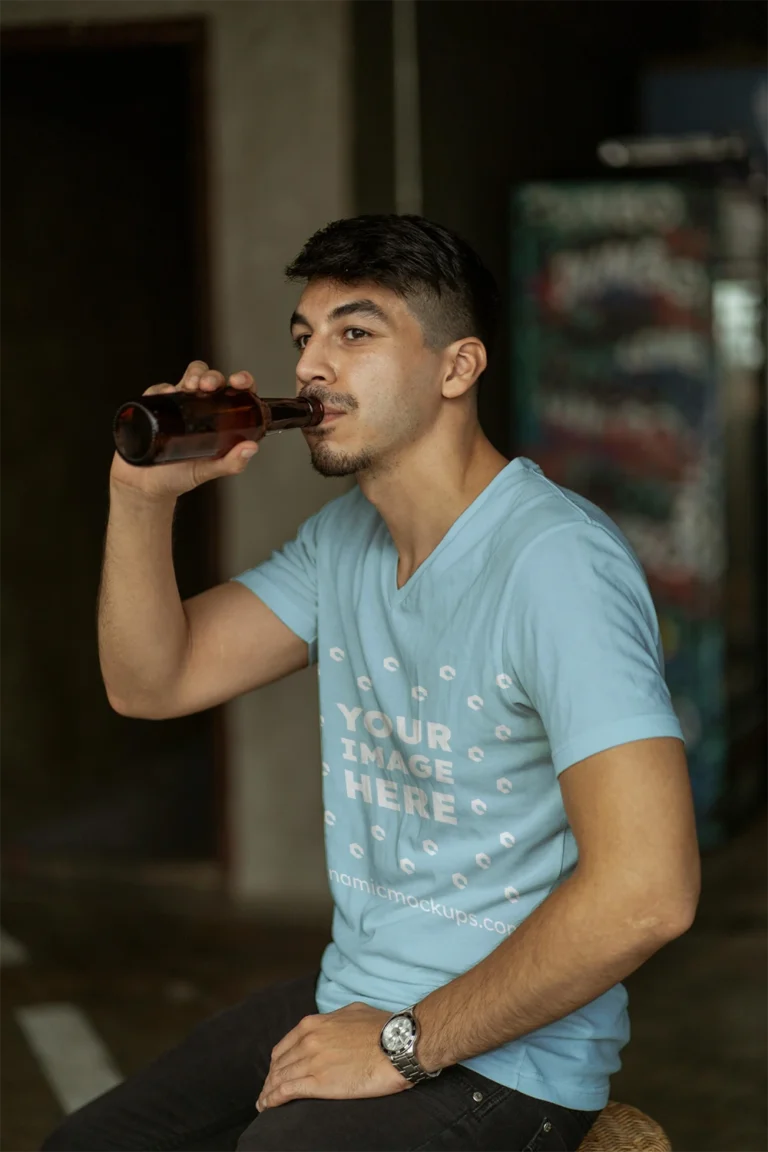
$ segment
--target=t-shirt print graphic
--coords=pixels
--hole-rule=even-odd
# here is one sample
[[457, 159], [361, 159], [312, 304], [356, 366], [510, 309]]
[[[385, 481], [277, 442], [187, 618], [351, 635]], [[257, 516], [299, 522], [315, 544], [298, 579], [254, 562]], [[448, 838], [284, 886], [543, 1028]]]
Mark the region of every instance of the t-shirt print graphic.
[[[507, 855], [503, 874], [508, 882], [512, 862], [508, 853], [518, 841], [509, 827], [496, 828], [498, 819], [484, 820], [495, 801], [485, 788], [487, 774], [473, 768], [486, 760], [482, 727], [485, 699], [474, 691], [463, 695], [465, 714], [473, 720], [464, 736], [473, 742], [465, 748], [466, 774], [472, 777], [471, 795], [464, 789], [465, 814], [457, 808], [455, 772], [463, 768], [452, 747], [452, 731], [447, 723], [427, 717], [430, 690], [423, 684], [400, 684], [399, 698], [414, 704], [419, 714], [414, 715], [411, 706], [391, 714], [378, 707], [379, 697], [393, 698], [391, 681], [374, 694], [372, 676], [349, 667], [348, 684], [358, 689], [349, 694], [359, 702], [333, 701], [343, 723], [337, 746], [324, 730], [323, 777], [331, 775], [331, 760], [337, 764], [336, 781], [325, 781], [328, 856], [338, 867], [329, 867], [329, 879], [366, 896], [375, 895], [451, 921], [458, 926], [471, 925], [499, 935], [511, 933], [517, 925], [509, 920], [509, 905], [519, 903], [519, 890], [511, 883], [483, 885], [482, 912], [503, 898], [506, 914], [480, 915], [481, 907], [474, 899], [461, 908], [444, 899], [448, 878], [456, 896], [490, 874], [497, 855]], [[431, 877], [440, 876], [444, 858], [450, 870], [436, 890], [432, 882], [429, 892], [407, 892], [407, 879], [425, 871]], [[465, 816], [475, 825], [473, 835], [461, 838], [459, 852], [440, 852]], [[401, 672], [401, 663], [394, 654], [375, 662], [386, 679]], [[457, 669], [450, 663], [435, 664], [434, 673], [445, 683], [456, 681]], [[494, 778], [497, 799], [512, 793], [512, 781], [505, 775]], [[513, 736], [508, 724], [492, 725], [493, 739], [503, 745]], [[338, 664], [348, 663], [345, 648], [332, 644], [327, 655]], [[495, 677], [496, 692], [504, 691], [513, 681], [502, 672]], [[368, 876], [351, 875], [356, 862], [366, 862]], [[385, 841], [397, 837], [398, 849], [394, 856]], [[417, 824], [404, 837], [403, 823]], [[348, 853], [345, 870], [339, 858]], [[365, 700], [369, 693], [378, 699]]]

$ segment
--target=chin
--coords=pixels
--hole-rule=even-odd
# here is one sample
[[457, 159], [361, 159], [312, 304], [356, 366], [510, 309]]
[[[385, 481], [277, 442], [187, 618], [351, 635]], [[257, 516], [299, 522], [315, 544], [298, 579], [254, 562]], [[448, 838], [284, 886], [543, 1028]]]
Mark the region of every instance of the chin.
[[311, 462], [314, 469], [321, 475], [325, 477], [339, 477], [357, 474], [371, 470], [374, 464], [373, 454], [369, 451], [363, 451], [356, 453], [346, 452], [333, 447], [326, 442], [322, 441], [311, 447]]

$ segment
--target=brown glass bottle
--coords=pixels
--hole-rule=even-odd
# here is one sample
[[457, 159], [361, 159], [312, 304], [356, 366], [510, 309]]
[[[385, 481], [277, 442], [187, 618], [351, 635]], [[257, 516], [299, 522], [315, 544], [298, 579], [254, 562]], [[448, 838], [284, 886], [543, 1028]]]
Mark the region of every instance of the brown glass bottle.
[[260, 398], [251, 392], [228, 387], [212, 393], [190, 393], [178, 392], [147, 395], [123, 404], [116, 413], [113, 426], [115, 446], [120, 456], [132, 466], [146, 466], [200, 458], [220, 458], [240, 442], [260, 440], [264, 435], [289, 429], [315, 426], [323, 419], [324, 409], [318, 400], [306, 398]]

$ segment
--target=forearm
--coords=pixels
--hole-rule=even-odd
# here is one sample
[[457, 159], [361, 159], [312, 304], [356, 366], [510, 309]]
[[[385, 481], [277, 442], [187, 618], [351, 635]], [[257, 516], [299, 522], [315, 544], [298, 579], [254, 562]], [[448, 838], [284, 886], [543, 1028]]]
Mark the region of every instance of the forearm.
[[662, 907], [629, 898], [624, 890], [604, 890], [576, 872], [544, 901], [515, 932], [474, 968], [430, 994], [415, 1009], [421, 1032], [418, 1049], [419, 1059], [428, 1070], [444, 1067], [495, 1048], [565, 1016], [594, 999], [628, 976], [662, 945], [685, 929], [677, 925]]
[[98, 608], [98, 638], [101, 669], [108, 695], [115, 707], [128, 706], [162, 692], [173, 682], [183, 664], [188, 642], [188, 627], [174, 572], [172, 549], [172, 530], [175, 502], [173, 498], [155, 499], [112, 485]]

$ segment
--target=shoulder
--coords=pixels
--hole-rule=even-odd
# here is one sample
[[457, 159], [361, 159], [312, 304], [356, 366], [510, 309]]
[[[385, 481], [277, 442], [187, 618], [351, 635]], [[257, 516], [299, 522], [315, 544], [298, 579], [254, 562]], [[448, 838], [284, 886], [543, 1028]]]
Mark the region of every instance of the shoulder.
[[657, 616], [643, 568], [618, 526], [601, 510], [583, 498], [551, 482], [538, 469], [528, 485], [525, 502], [499, 550], [500, 568], [505, 574], [499, 605], [502, 630], [523, 669], [526, 657], [536, 663], [546, 661], [556, 679], [568, 653], [582, 665], [603, 663], [615, 669], [620, 653], [629, 654], [634, 668], [637, 660], [649, 660], [655, 669], [662, 658]]
[[655, 637], [659, 625], [645, 573], [628, 540], [611, 518], [593, 503], [549, 480], [535, 464], [521, 459], [519, 482], [509, 490], [507, 515], [492, 547], [499, 615], [512, 628], [549, 627], [572, 633], [580, 628], [579, 620], [597, 628], [613, 623], [623, 627], [626, 621]]
[[509, 578], [535, 573], [543, 567], [554, 567], [563, 580], [568, 578], [568, 565], [575, 565], [577, 570], [607, 564], [626, 570], [627, 575], [645, 582], [641, 566], [629, 542], [614, 521], [598, 507], [583, 497], [553, 482], [531, 461], [519, 458], [520, 478], [515, 490], [512, 508], [499, 542], [502, 561]]

